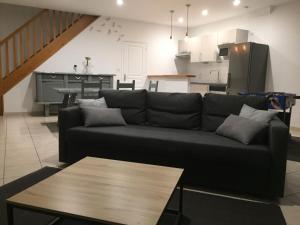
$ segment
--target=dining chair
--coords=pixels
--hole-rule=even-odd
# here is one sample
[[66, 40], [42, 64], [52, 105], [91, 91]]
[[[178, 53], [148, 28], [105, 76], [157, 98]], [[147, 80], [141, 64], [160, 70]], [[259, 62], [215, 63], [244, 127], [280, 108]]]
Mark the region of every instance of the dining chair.
[[128, 89], [135, 90], [135, 80], [132, 81], [132, 83], [121, 83], [120, 80], [117, 80], [117, 90], [124, 89]]
[[98, 91], [88, 91], [91, 89], [99, 89], [99, 91], [102, 90], [103, 82], [102, 84], [102, 79], [98, 79], [100, 80], [98, 82], [94, 81], [90, 81], [82, 80], [81, 87], [81, 98], [83, 99], [94, 98], [98, 98]]
[[76, 99], [77, 94], [75, 93], [71, 93], [67, 94], [64, 94], [63, 102], [62, 104], [62, 108], [65, 108], [70, 107], [74, 105], [75, 105]]
[[158, 91], [158, 85], [159, 81], [156, 81], [155, 83], [150, 80], [149, 85], [148, 91], [151, 92], [153, 88], [155, 93], [156, 92]]

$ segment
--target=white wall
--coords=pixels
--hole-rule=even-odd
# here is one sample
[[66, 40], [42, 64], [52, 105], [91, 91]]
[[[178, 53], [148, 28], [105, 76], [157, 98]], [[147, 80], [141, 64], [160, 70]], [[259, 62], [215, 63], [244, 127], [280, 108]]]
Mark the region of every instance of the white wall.
[[[198, 27], [191, 30], [192, 36], [215, 32], [230, 29], [238, 28], [245, 29], [250, 31], [250, 41], [267, 44], [270, 46], [270, 59], [267, 78], [266, 89], [268, 91], [278, 91], [294, 93], [300, 95], [300, 64], [298, 59], [300, 56], [300, 31], [299, 27], [300, 17], [300, 1], [295, 1], [272, 9], [270, 14], [267, 9], [265, 9], [243, 16], [230, 19]], [[292, 126], [296, 127], [300, 127], [300, 101], [293, 111]]]
[[[164, 26], [113, 18], [109, 20], [105, 16], [98, 19], [84, 31], [76, 37], [52, 57], [39, 67], [36, 71], [53, 72], [72, 72], [74, 64], [78, 65], [78, 72], [83, 70], [84, 57], [87, 56], [91, 57], [92, 73], [107, 73], [120, 75], [121, 65], [121, 51], [120, 44], [124, 41], [146, 43], [148, 47], [148, 64], [147, 68], [148, 74], [176, 74], [177, 70], [174, 58], [177, 51], [177, 44], [178, 40], [175, 39], [171, 41], [169, 38], [170, 27]], [[4, 105], [5, 112], [17, 112], [38, 111], [42, 110], [41, 106], [34, 103], [35, 97], [35, 77], [31, 75], [7, 93], [4, 97]], [[184, 37], [184, 29], [175, 29], [174, 37], [180, 38]], [[108, 34], [110, 29], [112, 33]]]
[[15, 29], [23, 24], [32, 17], [37, 14], [40, 10], [41, 9], [36, 8], [19, 6], [1, 3], [0, 4], [0, 40], [5, 38], [8, 35], [14, 31], [15, 31]]

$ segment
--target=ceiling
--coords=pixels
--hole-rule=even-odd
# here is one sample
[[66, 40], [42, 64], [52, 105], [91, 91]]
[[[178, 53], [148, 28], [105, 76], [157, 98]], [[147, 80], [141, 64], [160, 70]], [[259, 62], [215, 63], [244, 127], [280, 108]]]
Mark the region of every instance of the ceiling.
[[[181, 24], [177, 21], [179, 17], [186, 17], [186, 11], [185, 4], [189, 3], [192, 5], [190, 11], [190, 26], [197, 26], [225, 19], [244, 14], [251, 11], [270, 6], [280, 5], [294, 0], [241, 0], [240, 6], [234, 7], [232, 3], [233, 0], [124, 0], [124, 6], [116, 6], [116, 0], [0, 0], [0, 2], [21, 5], [43, 8], [53, 9], [66, 11], [77, 12], [86, 14], [110, 16], [134, 20], [167, 25], [170, 24], [170, 10], [175, 10], [174, 19], [175, 26], [184, 26], [185, 22]], [[205, 17], [201, 16], [202, 9], [208, 9], [209, 15]]]

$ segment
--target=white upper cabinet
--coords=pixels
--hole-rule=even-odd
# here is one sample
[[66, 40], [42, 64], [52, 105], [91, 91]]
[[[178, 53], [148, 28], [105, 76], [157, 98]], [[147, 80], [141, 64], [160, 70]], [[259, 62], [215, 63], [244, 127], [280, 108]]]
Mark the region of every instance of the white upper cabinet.
[[189, 43], [191, 50], [191, 56], [190, 60], [192, 63], [195, 62], [200, 62], [201, 60], [202, 53], [201, 50], [201, 38], [199, 37], [193, 37], [189, 39], [190, 45]]
[[226, 44], [231, 43], [239, 43], [248, 42], [248, 38], [249, 32], [248, 30], [236, 29], [231, 29], [233, 30], [229, 30], [223, 31], [218, 33], [218, 45]]
[[233, 43], [239, 43], [248, 42], [248, 37], [249, 31], [240, 29], [233, 29], [231, 30], [223, 31], [221, 32], [204, 35], [190, 38], [188, 41], [180, 40], [178, 44], [178, 54], [185, 56], [190, 56], [190, 62], [194, 63], [197, 62], [216, 62], [218, 58], [218, 51], [219, 53], [218, 45]]
[[217, 60], [218, 50], [218, 37], [217, 33], [212, 33], [214, 34], [205, 35], [201, 37], [201, 57], [200, 62], [214, 62]]

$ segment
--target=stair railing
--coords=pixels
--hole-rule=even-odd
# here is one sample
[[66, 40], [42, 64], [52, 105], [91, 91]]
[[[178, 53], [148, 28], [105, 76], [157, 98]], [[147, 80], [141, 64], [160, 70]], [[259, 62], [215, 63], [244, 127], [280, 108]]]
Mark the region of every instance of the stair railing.
[[34, 56], [63, 33], [65, 31], [75, 23], [77, 22], [82, 15], [81, 14], [65, 12], [55, 10], [51, 10], [45, 9], [40, 12], [12, 33], [2, 40], [0, 42], [0, 82], [4, 79], [9, 76], [18, 68], [27, 61]]

